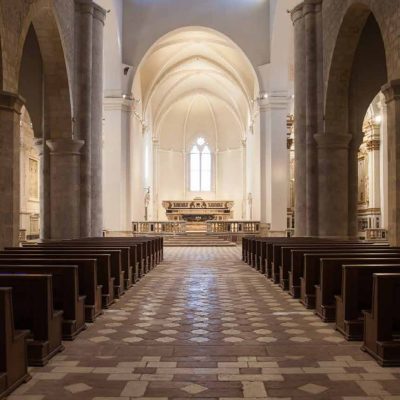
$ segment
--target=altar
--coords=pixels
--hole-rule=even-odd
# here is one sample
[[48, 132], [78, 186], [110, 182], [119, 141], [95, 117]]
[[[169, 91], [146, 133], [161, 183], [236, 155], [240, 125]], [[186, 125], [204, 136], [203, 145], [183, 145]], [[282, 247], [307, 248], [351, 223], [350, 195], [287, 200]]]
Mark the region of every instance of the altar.
[[233, 213], [232, 209], [235, 202], [228, 200], [204, 200], [200, 198], [196, 198], [188, 201], [184, 200], [168, 200], [161, 202], [166, 211], [166, 216], [169, 221], [186, 221], [190, 226], [190, 230], [201, 230], [205, 229], [205, 222], [210, 220], [221, 221], [233, 219]]

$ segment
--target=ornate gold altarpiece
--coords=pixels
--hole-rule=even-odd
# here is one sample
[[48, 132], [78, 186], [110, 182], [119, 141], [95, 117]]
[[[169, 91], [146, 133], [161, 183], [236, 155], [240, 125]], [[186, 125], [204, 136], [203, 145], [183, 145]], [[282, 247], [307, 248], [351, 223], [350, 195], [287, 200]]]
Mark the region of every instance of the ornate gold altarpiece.
[[205, 200], [196, 198], [193, 200], [167, 200], [162, 202], [162, 204], [165, 209], [168, 220], [173, 221], [183, 221], [203, 223], [208, 220], [228, 220], [233, 218], [233, 213], [232, 208], [235, 202], [224, 200]]

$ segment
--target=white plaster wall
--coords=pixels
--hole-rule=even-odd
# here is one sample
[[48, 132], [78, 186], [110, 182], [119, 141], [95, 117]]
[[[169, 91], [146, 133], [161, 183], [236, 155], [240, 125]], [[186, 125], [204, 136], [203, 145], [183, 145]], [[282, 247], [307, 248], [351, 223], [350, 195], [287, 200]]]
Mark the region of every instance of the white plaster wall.
[[242, 154], [242, 150], [240, 149], [220, 151], [217, 158], [217, 187], [216, 198], [224, 200], [234, 200], [233, 214], [234, 212], [233, 219], [241, 219], [242, 211], [243, 189], [243, 177]]
[[162, 220], [167, 220], [165, 214], [165, 210], [162, 206], [162, 201], [170, 199], [175, 200], [184, 199], [184, 170], [182, 166], [184, 162], [184, 156], [182, 152], [160, 150], [158, 154], [159, 160], [159, 186], [158, 195], [159, 219]]

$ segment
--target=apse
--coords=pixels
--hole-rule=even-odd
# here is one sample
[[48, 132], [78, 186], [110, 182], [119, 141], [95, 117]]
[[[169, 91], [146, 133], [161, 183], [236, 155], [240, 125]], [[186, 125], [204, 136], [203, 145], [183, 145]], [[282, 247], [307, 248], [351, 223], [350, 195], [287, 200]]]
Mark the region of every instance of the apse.
[[[174, 31], [161, 38], [149, 49], [138, 68], [133, 81], [132, 95], [135, 100], [136, 121], [132, 124], [132, 201], [133, 219], [141, 220], [144, 212], [143, 201], [144, 191], [150, 190], [150, 201], [146, 216], [154, 220], [167, 220], [163, 202], [167, 200], [191, 200], [195, 199], [233, 201], [231, 217], [236, 220], [250, 218], [247, 204], [248, 192], [258, 192], [253, 187], [252, 170], [261, 168], [252, 154], [258, 149], [254, 148], [259, 133], [258, 106], [255, 100], [259, 93], [258, 81], [253, 67], [241, 49], [227, 37], [216, 31], [200, 27], [189, 27]], [[198, 178], [199, 184], [194, 183]]]

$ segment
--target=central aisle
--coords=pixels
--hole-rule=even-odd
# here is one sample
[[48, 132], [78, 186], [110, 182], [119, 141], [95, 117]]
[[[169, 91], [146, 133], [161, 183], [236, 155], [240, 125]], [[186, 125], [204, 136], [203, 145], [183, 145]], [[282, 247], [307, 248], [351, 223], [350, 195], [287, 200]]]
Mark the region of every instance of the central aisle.
[[261, 398], [376, 399], [399, 399], [394, 394], [400, 395], [400, 369], [382, 369], [370, 358], [359, 350], [360, 343], [348, 343], [329, 325], [325, 324], [265, 278], [240, 261], [240, 248], [167, 248], [165, 252], [165, 261], [147, 276], [73, 342], [66, 344], [66, 350], [45, 367], [32, 369], [33, 379], [16, 391], [9, 399], [45, 400], [67, 399], [126, 400], [134, 398], [179, 399], [193, 398], [222, 399]]

